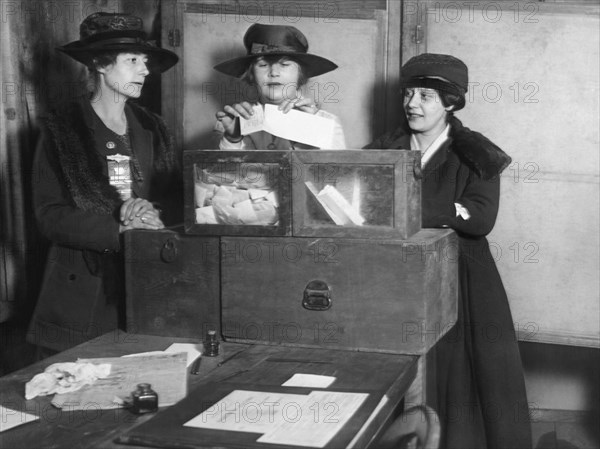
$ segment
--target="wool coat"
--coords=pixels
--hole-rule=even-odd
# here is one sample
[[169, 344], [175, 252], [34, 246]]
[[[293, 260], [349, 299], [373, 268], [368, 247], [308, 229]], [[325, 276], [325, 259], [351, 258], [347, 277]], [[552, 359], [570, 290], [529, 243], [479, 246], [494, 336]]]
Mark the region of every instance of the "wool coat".
[[[33, 168], [33, 192], [34, 212], [39, 230], [51, 243], [40, 293], [28, 332], [28, 341], [44, 348], [60, 351], [125, 325], [124, 265], [119, 228], [119, 211], [123, 202], [116, 188], [109, 183], [108, 165], [99, 148], [107, 143], [99, 129], [100, 120], [91, 107], [89, 100], [83, 99], [49, 115], [37, 148]], [[139, 172], [132, 184], [133, 196], [146, 199], [162, 210], [161, 217], [166, 225], [181, 223], [182, 183], [180, 165], [174, 149], [171, 136], [161, 118], [142, 107], [128, 102], [125, 108], [132, 151], [131, 158]]]
[[[507, 296], [486, 237], [493, 227], [498, 213], [500, 190], [500, 173], [511, 162], [510, 157], [484, 136], [465, 127], [454, 117], [450, 117], [449, 137], [422, 169], [422, 226], [426, 228], [450, 227], [457, 232], [459, 239], [459, 302], [457, 323], [436, 345], [427, 357], [428, 372], [434, 372], [435, 386], [428, 399], [441, 417], [442, 428], [441, 448], [529, 448], [532, 444], [524, 379], [521, 361]], [[410, 149], [410, 131], [400, 128], [377, 139], [366, 147], [373, 149]], [[470, 217], [457, 216], [455, 202], [468, 210]]]

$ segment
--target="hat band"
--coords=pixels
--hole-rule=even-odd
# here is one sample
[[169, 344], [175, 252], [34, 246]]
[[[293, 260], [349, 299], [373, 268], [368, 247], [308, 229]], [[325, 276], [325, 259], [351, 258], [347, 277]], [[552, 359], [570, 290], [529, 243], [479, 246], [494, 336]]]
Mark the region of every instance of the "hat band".
[[428, 88], [455, 94], [462, 96], [466, 93], [464, 89], [452, 82], [436, 78], [424, 77], [413, 77], [405, 80], [403, 79], [400, 83], [400, 87], [403, 88], [415, 87]]
[[290, 46], [272, 45], [256, 43], [253, 43], [249, 53], [252, 55], [270, 53], [290, 52], [293, 53], [306, 53], [299, 50], [298, 48]]
[[115, 38], [99, 40], [95, 42], [90, 43], [87, 48], [94, 48], [103, 47], [107, 45], [125, 44], [140, 45], [145, 45], [148, 41], [140, 38], [125, 37]]

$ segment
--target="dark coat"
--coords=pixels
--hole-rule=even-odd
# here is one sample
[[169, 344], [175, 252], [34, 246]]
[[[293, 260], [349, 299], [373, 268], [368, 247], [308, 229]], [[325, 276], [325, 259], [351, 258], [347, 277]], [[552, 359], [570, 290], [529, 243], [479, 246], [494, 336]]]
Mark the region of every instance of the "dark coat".
[[[500, 173], [510, 162], [510, 158], [495, 145], [482, 135], [465, 128], [458, 119], [451, 117], [449, 138], [427, 163], [422, 172], [422, 227], [451, 227], [459, 235], [459, 297], [458, 320], [453, 329], [441, 339], [428, 356], [428, 370], [435, 373], [436, 381], [432, 399], [428, 397], [440, 415], [442, 423], [442, 448], [528, 448], [532, 445], [523, 372], [508, 299], [485, 236], [493, 229], [499, 207]], [[376, 149], [410, 149], [410, 134], [402, 128], [381, 137], [366, 147]], [[455, 202], [469, 210], [470, 218], [456, 217]]]
[[[28, 333], [28, 341], [40, 346], [54, 350], [63, 350], [124, 325], [124, 277], [118, 215], [122, 201], [116, 189], [109, 183], [107, 163], [97, 149], [106, 143], [94, 129], [99, 119], [86, 99], [49, 115], [36, 152], [33, 169], [33, 188], [34, 210], [39, 230], [51, 243], [41, 290]], [[142, 107], [128, 103], [125, 109], [133, 154], [141, 174], [132, 185], [134, 196], [147, 199], [163, 210], [161, 217], [166, 225], [181, 222], [181, 173], [170, 135], [162, 119]]]

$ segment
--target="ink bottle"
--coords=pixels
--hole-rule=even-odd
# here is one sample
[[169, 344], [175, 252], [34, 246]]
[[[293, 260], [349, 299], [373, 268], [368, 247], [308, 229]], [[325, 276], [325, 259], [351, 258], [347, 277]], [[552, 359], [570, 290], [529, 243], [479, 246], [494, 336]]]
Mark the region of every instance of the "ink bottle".
[[219, 355], [219, 341], [217, 340], [216, 331], [214, 330], [208, 330], [206, 338], [204, 342], [204, 351], [203, 356], [213, 357]]
[[135, 391], [132, 392], [132, 412], [138, 414], [150, 413], [158, 411], [158, 396], [156, 392], [151, 389], [151, 385], [147, 383], [139, 383]]

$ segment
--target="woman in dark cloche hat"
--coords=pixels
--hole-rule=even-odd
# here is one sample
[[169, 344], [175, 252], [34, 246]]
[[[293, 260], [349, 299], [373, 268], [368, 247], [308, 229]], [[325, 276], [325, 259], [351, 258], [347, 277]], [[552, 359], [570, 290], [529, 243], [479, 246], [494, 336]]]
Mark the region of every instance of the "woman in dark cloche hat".
[[519, 449], [531, 447], [531, 434], [522, 366], [507, 296], [485, 237], [493, 229], [499, 206], [500, 174], [511, 162], [510, 157], [484, 136], [465, 127], [453, 114], [465, 106], [465, 97], [468, 87], [468, 68], [462, 61], [450, 55], [436, 54], [422, 54], [410, 59], [401, 69], [401, 89], [407, 124], [377, 139], [365, 148], [417, 150], [421, 152], [422, 190], [422, 225], [428, 228], [450, 227], [459, 235], [459, 304], [457, 324], [437, 344], [427, 358], [428, 372], [434, 372], [435, 384], [432, 404], [439, 413], [442, 425], [442, 448], [504, 448]]
[[41, 355], [63, 350], [123, 325], [125, 320], [123, 259], [120, 235], [129, 229], [161, 229], [166, 223], [179, 221], [181, 177], [171, 137], [162, 118], [133, 102], [140, 97], [147, 75], [152, 71], [163, 72], [179, 61], [177, 55], [148, 41], [140, 18], [128, 14], [99, 12], [86, 17], [80, 26], [80, 39], [57, 49], [88, 67], [93, 87], [90, 95], [49, 113], [36, 153], [33, 170], [39, 174], [33, 187], [34, 212], [40, 231], [51, 243], [42, 287], [30, 326], [28, 340], [39, 346]]
[[[308, 42], [304, 34], [293, 26], [254, 24], [247, 31], [243, 39], [247, 54], [221, 63], [214, 67], [217, 71], [243, 80], [256, 89], [259, 104], [275, 104], [284, 114], [293, 109], [331, 119], [336, 123], [331, 144], [327, 149], [342, 149], [346, 147], [344, 133], [339, 119], [334, 115], [319, 109], [313, 100], [302, 95], [300, 90], [309, 78], [335, 70], [337, 65], [323, 57], [308, 53]], [[245, 136], [241, 135], [235, 119], [240, 116], [248, 120], [253, 113], [253, 105], [247, 101], [226, 106], [216, 114], [217, 120], [217, 128], [223, 132], [220, 144], [220, 149], [304, 149], [313, 147], [271, 135], [263, 130]]]

